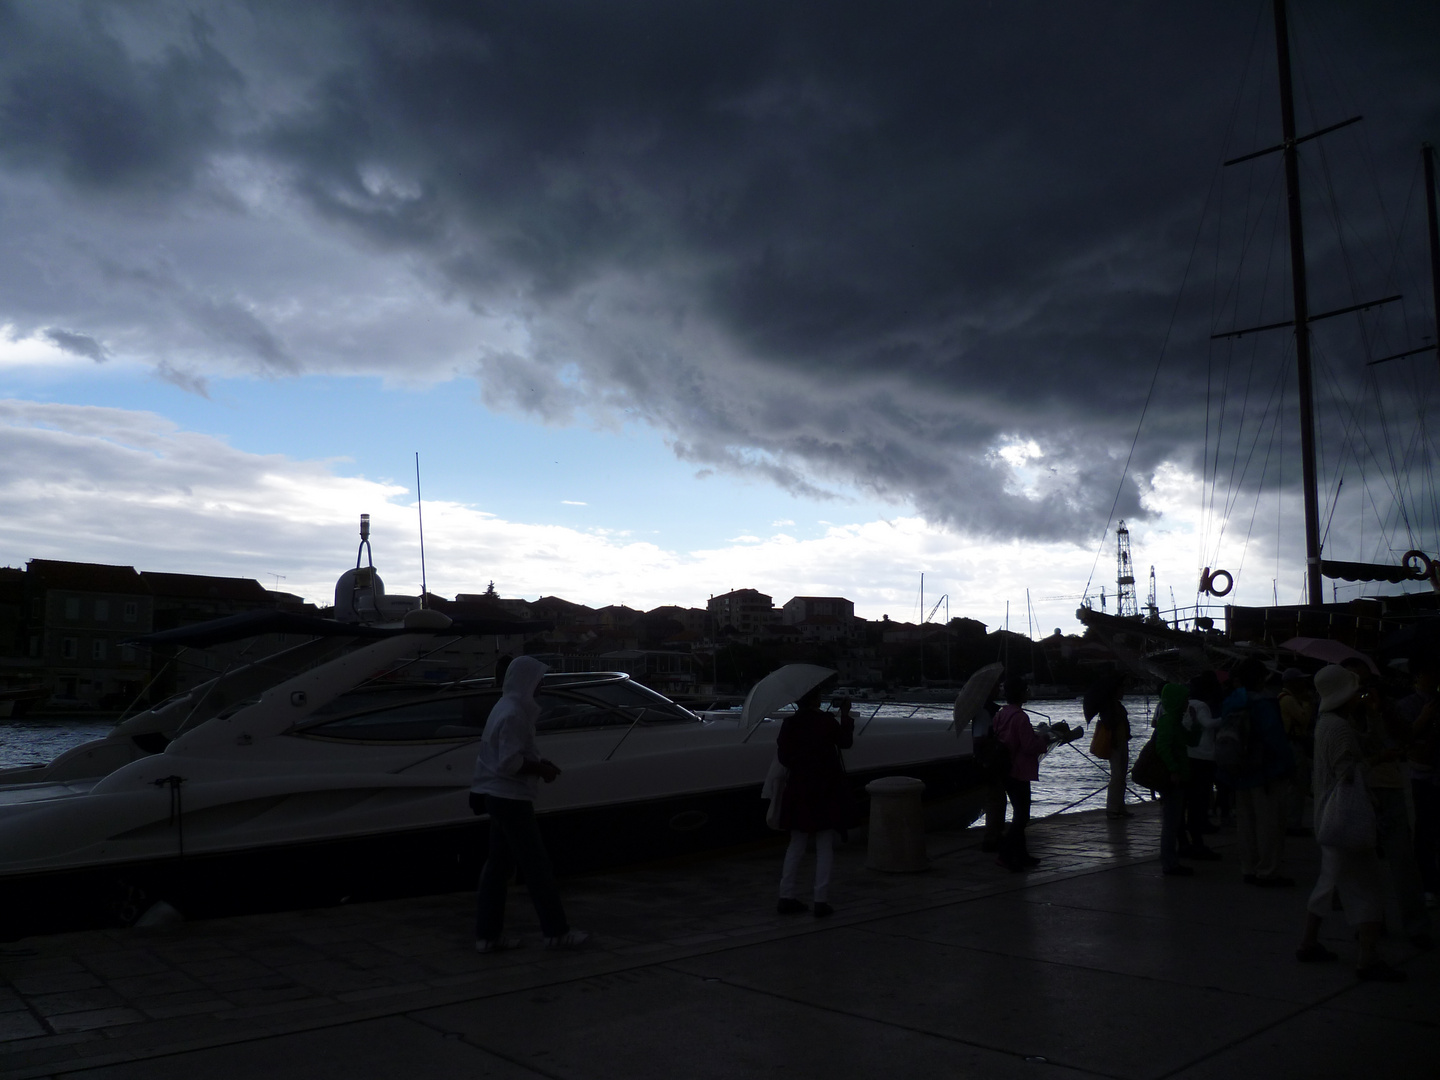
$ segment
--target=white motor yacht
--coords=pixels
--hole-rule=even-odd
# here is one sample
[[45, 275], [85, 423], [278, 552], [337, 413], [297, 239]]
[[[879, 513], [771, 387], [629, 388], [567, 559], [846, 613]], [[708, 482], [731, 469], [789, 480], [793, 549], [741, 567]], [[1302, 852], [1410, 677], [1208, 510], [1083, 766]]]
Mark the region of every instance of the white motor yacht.
[[[322, 637], [221, 677], [119, 725], [108, 737], [70, 751], [49, 765], [0, 773], [0, 888], [10, 934], [131, 921], [160, 898], [192, 916], [466, 887], [483, 857], [484, 822], [468, 808], [468, 790], [479, 737], [499, 691], [488, 678], [439, 682], [404, 678], [419, 658], [459, 632], [442, 613], [420, 609], [376, 639]], [[551, 673], [542, 683], [538, 742], [563, 775], [541, 789], [536, 807], [553, 858], [561, 872], [667, 856], [766, 836], [761, 786], [773, 759], [778, 724], [763, 717], [781, 703], [752, 695], [751, 708], [706, 717], [691, 712], [620, 673]], [[926, 781], [927, 797], [973, 819], [976, 782], [968, 723], [878, 717], [864, 723], [845, 761], [857, 789], [878, 776], [904, 773]], [[362, 628], [337, 626], [338, 634], [358, 635]]]

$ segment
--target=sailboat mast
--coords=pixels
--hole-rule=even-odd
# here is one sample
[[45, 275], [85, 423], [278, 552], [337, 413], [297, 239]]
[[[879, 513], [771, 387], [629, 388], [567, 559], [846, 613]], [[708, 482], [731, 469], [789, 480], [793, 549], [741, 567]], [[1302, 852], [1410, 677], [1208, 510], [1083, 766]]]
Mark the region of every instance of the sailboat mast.
[[1437, 357], [1440, 357], [1440, 224], [1437, 220], [1434, 149], [1430, 143], [1424, 143], [1422, 149], [1430, 258]]
[[1284, 0], [1274, 0], [1274, 11], [1290, 248], [1303, 473], [1307, 598], [1309, 604], [1318, 605], [1323, 601], [1321, 575], [1318, 486], [1308, 306], [1308, 294], [1294, 105], [1287, 18]]

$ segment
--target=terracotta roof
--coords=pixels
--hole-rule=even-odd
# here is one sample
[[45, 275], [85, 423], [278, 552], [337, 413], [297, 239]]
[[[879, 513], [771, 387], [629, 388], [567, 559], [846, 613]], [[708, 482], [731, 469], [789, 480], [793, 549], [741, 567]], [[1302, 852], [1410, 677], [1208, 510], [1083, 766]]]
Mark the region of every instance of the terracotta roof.
[[252, 579], [155, 572], [144, 572], [139, 575], [143, 582], [148, 583], [152, 594], [160, 597], [196, 599], [220, 599], [260, 603], [273, 602], [264, 587]]
[[150, 590], [133, 567], [53, 560], [33, 559], [27, 563], [27, 571], [36, 577], [42, 585], [48, 588], [62, 588], [80, 591], [142, 594], [148, 594]]

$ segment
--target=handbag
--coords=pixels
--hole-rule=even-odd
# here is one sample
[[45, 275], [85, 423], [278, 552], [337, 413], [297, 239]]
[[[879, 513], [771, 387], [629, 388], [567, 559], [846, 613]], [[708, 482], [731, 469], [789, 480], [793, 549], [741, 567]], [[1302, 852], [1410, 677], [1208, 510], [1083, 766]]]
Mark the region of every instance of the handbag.
[[1367, 851], [1375, 848], [1377, 823], [1375, 811], [1363, 778], [1356, 766], [1352, 766], [1347, 774], [1332, 789], [1322, 808], [1316, 832], [1317, 841], [1323, 846], [1352, 851]]
[[1094, 734], [1090, 746], [1090, 753], [1099, 759], [1108, 760], [1114, 752], [1114, 739], [1111, 725], [1102, 721], [1097, 721]]
[[1139, 786], [1154, 791], [1163, 791], [1171, 786], [1171, 773], [1161, 758], [1155, 744], [1155, 739], [1153, 735], [1144, 745], [1137, 756], [1131, 771], [1132, 780]]

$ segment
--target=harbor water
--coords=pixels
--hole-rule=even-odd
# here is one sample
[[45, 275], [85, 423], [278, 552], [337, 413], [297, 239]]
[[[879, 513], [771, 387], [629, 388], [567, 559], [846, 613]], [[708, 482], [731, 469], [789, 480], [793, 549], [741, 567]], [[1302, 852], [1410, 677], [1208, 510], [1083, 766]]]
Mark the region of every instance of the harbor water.
[[[1032, 813], [1037, 818], [1061, 812], [1076, 812], [1103, 807], [1109, 766], [1088, 755], [1089, 733], [1078, 740], [1052, 750], [1041, 762], [1040, 779], [1034, 786]], [[113, 726], [110, 721], [81, 716], [28, 718], [0, 721], [0, 769], [50, 761], [69, 748], [105, 735]], [[857, 731], [871, 715], [950, 719], [950, 706], [936, 705], [871, 704], [856, 702]], [[1072, 726], [1084, 723], [1080, 698], [1061, 700], [1038, 700], [1026, 706], [1034, 721], [1063, 722]], [[1148, 735], [1149, 718], [1154, 705], [1154, 698], [1135, 697], [1125, 699], [1135, 736], [1131, 744], [1132, 757]]]

